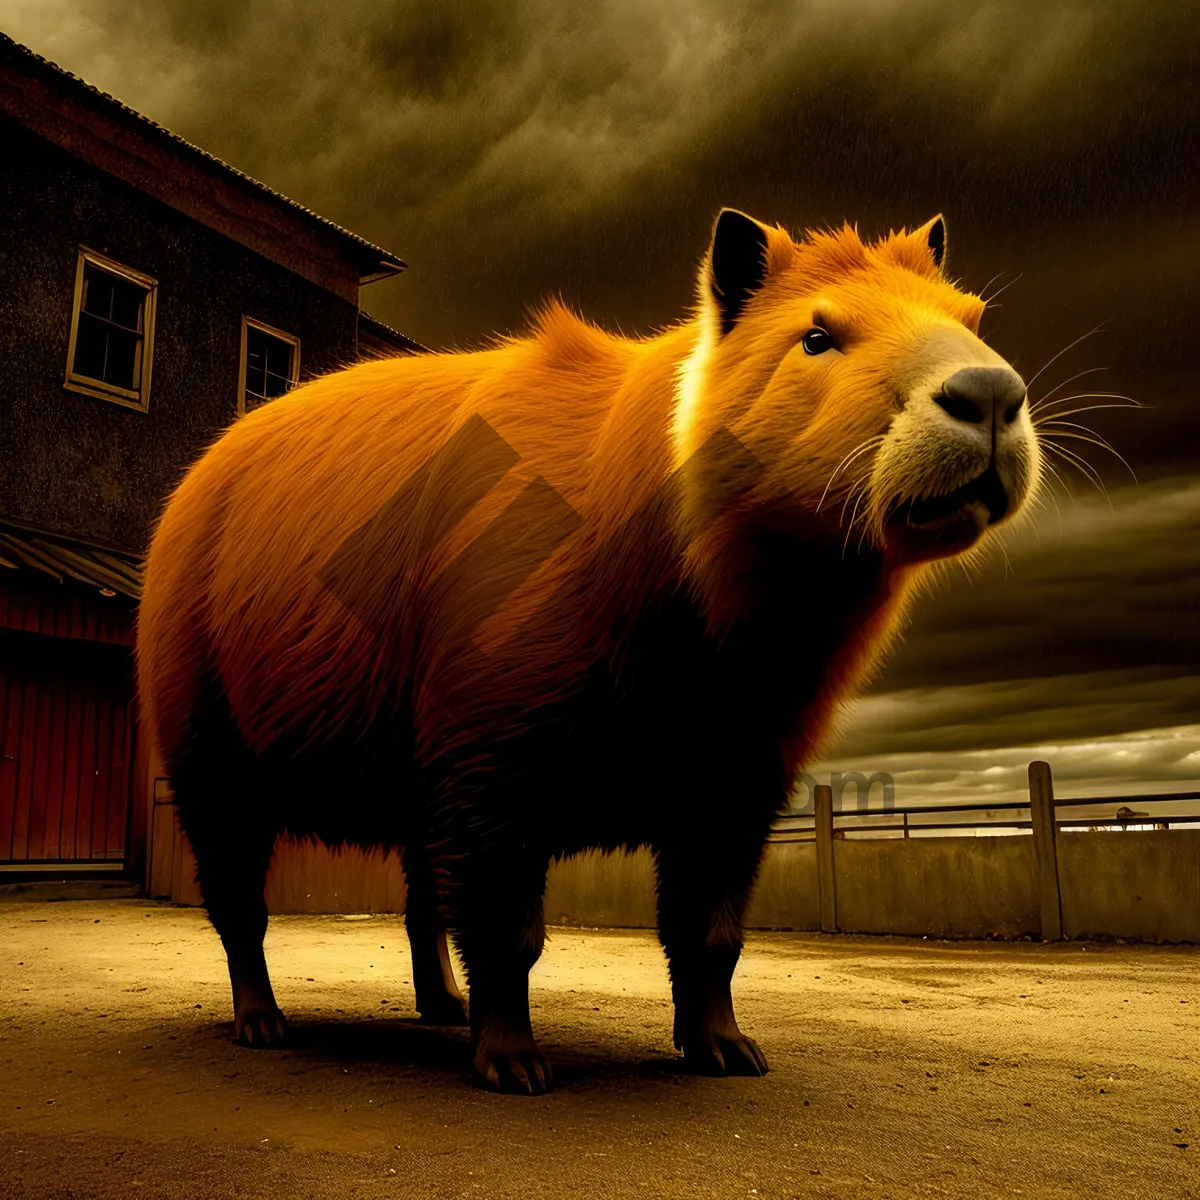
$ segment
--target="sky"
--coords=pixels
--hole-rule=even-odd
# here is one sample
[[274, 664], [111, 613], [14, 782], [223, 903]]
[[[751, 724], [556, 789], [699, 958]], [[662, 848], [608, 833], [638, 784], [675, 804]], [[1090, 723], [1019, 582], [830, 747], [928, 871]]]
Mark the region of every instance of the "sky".
[[971, 578], [963, 571], [918, 605], [907, 637], [811, 771], [891, 771], [898, 801], [1018, 798], [1030, 758], [1047, 758], [1064, 796], [1169, 791], [1200, 787], [1200, 300], [1200, 4], [1177, 0], [1029, 3], [1004, 0], [592, 0], [405, 0], [0, 0], [0, 29], [275, 189], [402, 256], [410, 269], [363, 292], [366, 309], [429, 346], [463, 348], [524, 328], [530, 309], [553, 294], [611, 330], [645, 335], [683, 317], [716, 210], [728, 204], [796, 231], [851, 221], [868, 235], [946, 214], [949, 270], [968, 290], [1006, 288], [984, 319], [984, 336], [1033, 383], [1030, 396], [1098, 391], [1134, 398], [1079, 417], [1121, 453], [1074, 441], [1093, 471], [1063, 466], [1064, 481]]

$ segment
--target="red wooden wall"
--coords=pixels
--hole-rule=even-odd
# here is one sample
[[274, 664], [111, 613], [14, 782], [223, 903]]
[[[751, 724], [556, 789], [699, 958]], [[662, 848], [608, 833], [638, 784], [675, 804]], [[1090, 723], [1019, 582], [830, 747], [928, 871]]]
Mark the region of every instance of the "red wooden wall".
[[23, 576], [0, 579], [0, 864], [122, 860], [125, 854], [134, 771], [134, 734], [131, 643], [132, 623], [129, 605], [105, 605], [104, 598]]
[[132, 604], [121, 596], [103, 597], [96, 592], [57, 583], [52, 578], [0, 569], [0, 629], [18, 630], [56, 637], [132, 646], [134, 641]]

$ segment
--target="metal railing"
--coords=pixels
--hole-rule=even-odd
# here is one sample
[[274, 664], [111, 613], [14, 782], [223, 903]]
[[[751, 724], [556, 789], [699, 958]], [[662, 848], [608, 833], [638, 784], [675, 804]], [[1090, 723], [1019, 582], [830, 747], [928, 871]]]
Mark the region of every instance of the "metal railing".
[[[900, 838], [933, 833], [948, 834], [969, 832], [993, 835], [1032, 831], [1033, 825], [1029, 800], [985, 803], [919, 804], [851, 811], [835, 811], [832, 815], [835, 836], [892, 834]], [[1189, 802], [1200, 803], [1200, 791], [1091, 797], [1068, 797], [1052, 799], [1057, 830], [1110, 828], [1125, 829], [1149, 826], [1166, 829], [1200, 827], [1200, 813], [1123, 812], [1119, 809], [1132, 805], [1143, 806]], [[811, 842], [816, 840], [815, 817], [812, 813], [783, 811], [772, 828], [771, 842], [782, 843]], [[1005, 813], [1022, 814], [1011, 819], [923, 820], [958, 813]], [[1087, 813], [1060, 815], [1063, 809], [1097, 808], [1102, 806], [1117, 813], [1092, 816]]]

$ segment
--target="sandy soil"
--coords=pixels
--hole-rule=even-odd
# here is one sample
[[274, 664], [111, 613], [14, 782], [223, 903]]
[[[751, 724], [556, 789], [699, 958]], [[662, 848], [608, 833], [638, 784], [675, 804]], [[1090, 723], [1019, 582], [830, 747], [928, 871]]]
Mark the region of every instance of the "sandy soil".
[[533, 979], [534, 1024], [559, 1073], [560, 1090], [541, 1099], [493, 1097], [468, 1083], [465, 1034], [415, 1026], [406, 943], [400, 918], [283, 917], [274, 919], [267, 944], [278, 996], [298, 1036], [295, 1050], [244, 1051], [231, 1043], [230, 1003], [220, 945], [201, 911], [130, 901], [0, 904], [0, 1197], [95, 1197], [608, 1197], [1148, 1197], [1200, 1197], [1200, 949], [1105, 945], [965, 943], [769, 934], [752, 937], [735, 985], [741, 1023], [764, 1047], [773, 1069], [764, 1079], [704, 1079], [682, 1075], [671, 1048], [666, 976], [660, 951], [649, 932], [556, 930]]

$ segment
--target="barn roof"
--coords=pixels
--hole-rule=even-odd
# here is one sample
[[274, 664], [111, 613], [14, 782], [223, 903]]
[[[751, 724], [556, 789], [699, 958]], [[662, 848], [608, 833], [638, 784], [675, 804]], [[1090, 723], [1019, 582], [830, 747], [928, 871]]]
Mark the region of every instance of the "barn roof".
[[120, 594], [135, 600], [140, 598], [142, 586], [142, 560], [138, 556], [25, 526], [5, 520], [0, 522], [0, 569], [29, 570], [47, 575], [61, 582], [66, 578], [94, 587], [107, 595]]
[[385, 353], [398, 350], [412, 354], [429, 353], [428, 348], [382, 321], [361, 310], [358, 317], [359, 345], [360, 352]]
[[[139, 138], [198, 174], [191, 187], [193, 208], [208, 203], [209, 210], [217, 211], [210, 194], [213, 184], [274, 209], [289, 220], [283, 230], [305, 228], [323, 242], [332, 242], [357, 267], [359, 284], [397, 274], [407, 266], [398, 256], [310, 210], [190, 142], [4, 34], [0, 32], [0, 110], [81, 157], [89, 157], [89, 143], [104, 139], [118, 148], [102, 166], [120, 176], [123, 164], [132, 168], [126, 179], [153, 194], [157, 185], [154, 160], [132, 143]], [[103, 129], [79, 129], [78, 114], [67, 113], [59, 100], [67, 98], [108, 120]], [[257, 213], [252, 211], [235, 213], [248, 228], [253, 226]], [[185, 211], [190, 211], [177, 197], [159, 196]], [[114, 135], [113, 121], [125, 136]], [[201, 211], [188, 214], [206, 219]]]

